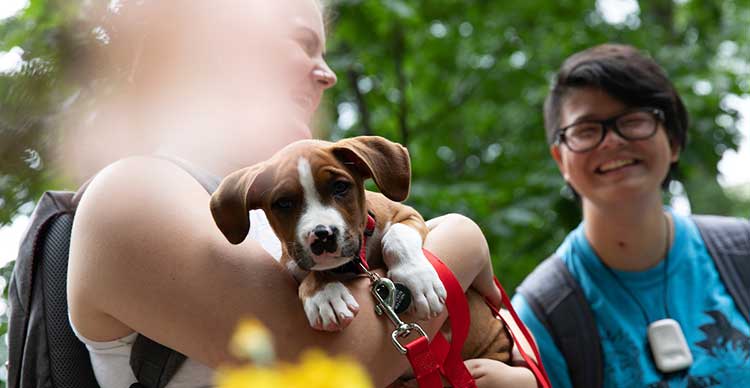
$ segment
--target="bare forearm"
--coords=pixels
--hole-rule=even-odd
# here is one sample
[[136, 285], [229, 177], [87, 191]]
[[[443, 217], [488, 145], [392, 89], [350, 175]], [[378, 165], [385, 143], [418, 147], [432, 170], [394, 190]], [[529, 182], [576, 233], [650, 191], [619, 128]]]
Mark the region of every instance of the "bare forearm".
[[450, 267], [465, 290], [470, 285], [482, 295], [488, 298], [493, 305], [500, 306], [501, 302], [500, 294], [495, 285], [488, 244], [479, 226], [467, 217], [457, 214], [449, 214], [426, 221], [430, 231], [424, 246], [434, 253]]

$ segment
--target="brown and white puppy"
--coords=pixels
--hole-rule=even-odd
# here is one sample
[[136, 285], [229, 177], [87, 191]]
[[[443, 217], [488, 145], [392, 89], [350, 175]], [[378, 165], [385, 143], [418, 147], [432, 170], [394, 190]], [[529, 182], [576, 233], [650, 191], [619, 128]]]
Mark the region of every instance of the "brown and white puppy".
[[[409, 194], [411, 169], [408, 151], [402, 146], [377, 136], [362, 136], [333, 143], [316, 140], [298, 141], [284, 148], [267, 161], [235, 172], [226, 177], [211, 198], [211, 210], [217, 226], [231, 243], [238, 244], [244, 240], [250, 229], [248, 212], [253, 209], [263, 209], [282, 245], [281, 263], [300, 281], [299, 295], [311, 326], [318, 330], [335, 331], [345, 328], [358, 312], [359, 306], [346, 287], [327, 271], [341, 266], [358, 257], [369, 210], [375, 215], [376, 225], [374, 234], [367, 239], [367, 260], [371, 268], [387, 267], [389, 278], [406, 286], [412, 293], [412, 310], [420, 320], [437, 315], [444, 309], [446, 291], [435, 270], [423, 254], [422, 245], [427, 232], [423, 218], [413, 209], [397, 202], [405, 200]], [[366, 191], [363, 184], [370, 177], [383, 194]]]
[[[211, 199], [211, 210], [217, 225], [230, 242], [237, 244], [244, 240], [250, 229], [248, 210], [264, 209], [274, 231], [282, 242], [282, 262], [301, 283], [299, 293], [312, 328], [333, 331], [346, 327], [358, 312], [358, 305], [347, 289], [327, 270], [341, 266], [358, 256], [368, 210], [374, 213], [377, 225], [374, 235], [367, 240], [367, 259], [371, 268], [381, 268], [385, 263], [390, 278], [407, 286], [413, 294], [412, 310], [421, 318], [436, 315], [443, 311], [446, 292], [434, 269], [423, 255], [421, 248], [427, 229], [422, 218], [414, 209], [396, 202], [407, 198], [410, 185], [410, 162], [407, 149], [380, 137], [358, 137], [334, 143], [310, 140], [293, 143], [274, 155], [270, 160], [236, 172], [226, 177]], [[508, 362], [511, 356], [512, 343], [503, 322], [493, 316], [478, 293], [471, 288], [467, 293], [471, 315], [470, 331], [462, 352], [463, 359], [483, 357]], [[383, 194], [364, 191], [364, 181], [372, 178]], [[448, 335], [450, 326], [446, 323], [443, 330]]]

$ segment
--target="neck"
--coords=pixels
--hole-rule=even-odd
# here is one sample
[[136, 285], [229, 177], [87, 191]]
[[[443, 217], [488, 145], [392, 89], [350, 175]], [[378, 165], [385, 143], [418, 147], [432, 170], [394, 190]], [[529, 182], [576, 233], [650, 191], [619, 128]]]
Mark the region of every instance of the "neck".
[[[253, 111], [242, 115], [212, 105], [192, 113], [184, 107], [172, 112], [154, 113], [149, 123], [157, 146], [156, 151], [162, 153], [182, 158], [212, 173], [223, 177], [235, 171], [269, 159], [272, 155], [294, 141], [311, 138], [310, 128], [295, 116], [276, 118]], [[216, 112], [204, 112], [209, 108], [216, 108]]]
[[599, 206], [585, 200], [583, 204], [583, 214], [585, 221], [585, 234], [592, 247], [604, 264], [614, 269], [630, 271], [641, 271], [655, 266], [664, 259], [666, 253], [671, 245], [671, 222], [668, 215], [663, 211], [660, 195], [645, 201], [635, 201], [627, 205], [620, 204], [616, 206]]

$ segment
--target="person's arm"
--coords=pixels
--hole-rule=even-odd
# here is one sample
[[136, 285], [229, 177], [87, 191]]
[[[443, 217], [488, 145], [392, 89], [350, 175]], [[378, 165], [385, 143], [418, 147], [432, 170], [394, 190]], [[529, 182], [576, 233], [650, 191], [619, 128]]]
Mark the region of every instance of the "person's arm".
[[[368, 369], [377, 386], [384, 386], [406, 371], [408, 363], [391, 345], [390, 333], [393, 329], [387, 319], [375, 315], [367, 278], [360, 278], [348, 284], [361, 307], [359, 314], [349, 327], [338, 333], [323, 333], [310, 328], [297, 294], [297, 285], [281, 266], [254, 241], [248, 240], [236, 246], [228, 243], [213, 222], [208, 205], [209, 196], [194, 179], [169, 162], [146, 158], [133, 158], [114, 164], [98, 175], [89, 187], [77, 212], [71, 244], [71, 259], [69, 273], [69, 295], [72, 319], [81, 333], [93, 340], [109, 340], [136, 331], [211, 367], [233, 361], [227, 350], [228, 341], [239, 319], [250, 317], [258, 318], [271, 330], [279, 356], [286, 360], [293, 360], [304, 348], [317, 347], [332, 353], [345, 353], [354, 357]], [[472, 283], [488, 259], [485, 240], [474, 224], [464, 217], [453, 215], [433, 224], [424, 246], [446, 262], [465, 289]], [[446, 319], [443, 315], [423, 325], [433, 335]]]
[[430, 231], [425, 243], [425, 247], [437, 255], [441, 260], [446, 262], [466, 291], [468, 284], [485, 297], [495, 306], [500, 306], [502, 302], [500, 293], [494, 282], [494, 274], [488, 245], [483, 233], [476, 223], [463, 215], [455, 214], [448, 214], [425, 221]]

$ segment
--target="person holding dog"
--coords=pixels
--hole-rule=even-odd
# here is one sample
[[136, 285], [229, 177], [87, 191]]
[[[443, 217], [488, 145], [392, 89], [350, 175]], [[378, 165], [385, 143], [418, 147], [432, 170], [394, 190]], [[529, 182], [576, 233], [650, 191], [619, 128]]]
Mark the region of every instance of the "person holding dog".
[[[116, 35], [105, 49], [116, 57], [110, 63], [130, 63], [130, 68], [103, 68], [107, 75], [124, 77], [120, 89], [99, 93], [95, 110], [76, 123], [76, 143], [68, 149], [69, 174], [86, 179], [98, 171], [85, 190], [76, 214], [71, 241], [68, 288], [71, 324], [89, 349], [96, 376], [102, 386], [128, 386], [135, 381], [127, 359], [137, 332], [189, 357], [167, 387], [191, 387], [211, 385], [212, 368], [234, 361], [226, 346], [240, 318], [256, 317], [271, 330], [281, 359], [293, 360], [303, 349], [317, 347], [331, 353], [353, 355], [370, 373], [377, 387], [387, 385], [403, 374], [409, 364], [391, 345], [389, 321], [375, 315], [367, 278], [359, 278], [345, 284], [359, 304], [359, 314], [345, 330], [332, 334], [311, 329], [300, 302], [295, 281], [271, 255], [279, 248], [263, 218], [253, 218], [250, 237], [237, 246], [228, 243], [210, 216], [209, 195], [194, 178], [167, 158], [127, 155], [152, 152], [189, 161], [195, 167], [221, 177], [264, 160], [291, 142], [312, 137], [309, 127], [324, 91], [336, 84], [336, 76], [324, 60], [325, 37], [322, 6], [315, 0], [255, 1], [242, 2], [188, 2], [175, 9], [170, 2], [148, 2], [122, 10]], [[493, 284], [487, 244], [477, 224], [460, 215], [446, 215], [426, 222], [430, 230], [423, 245], [446, 262], [464, 289], [472, 285], [498, 306], [500, 295]], [[480, 387], [494, 383], [481, 376], [488, 368], [504, 378], [500, 386], [535, 386], [533, 375], [526, 368], [469, 361]], [[429, 334], [436, 333], [445, 319], [445, 314], [423, 323]], [[96, 141], [97, 147], [82, 153], [76, 146]], [[124, 159], [107, 164], [113, 155]]]
[[662, 190], [667, 187], [686, 143], [688, 115], [679, 94], [659, 64], [632, 46], [605, 43], [579, 52], [564, 60], [544, 105], [546, 134], [552, 156], [565, 180], [579, 200], [584, 221], [570, 233], [551, 258], [536, 269], [519, 288], [512, 302], [539, 345], [543, 360], [554, 387], [597, 387], [744, 386], [750, 383], [747, 361], [750, 357], [750, 328], [738, 298], [719, 269], [727, 249], [712, 249], [711, 230], [728, 244], [734, 244], [730, 252], [736, 256], [750, 241], [747, 222], [728, 218], [685, 217], [662, 205]]

